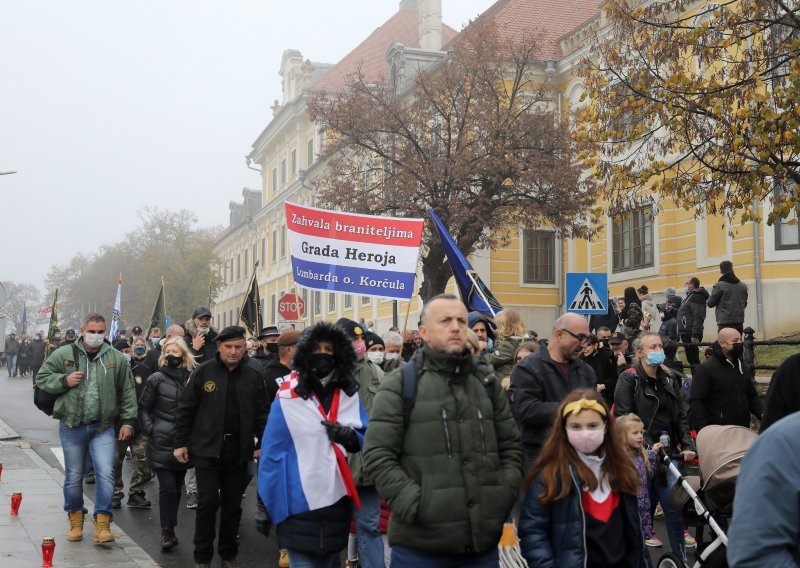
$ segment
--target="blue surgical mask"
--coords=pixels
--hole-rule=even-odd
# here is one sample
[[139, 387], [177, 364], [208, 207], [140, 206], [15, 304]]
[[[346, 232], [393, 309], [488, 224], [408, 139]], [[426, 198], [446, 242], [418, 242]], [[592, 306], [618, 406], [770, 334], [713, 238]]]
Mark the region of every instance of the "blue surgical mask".
[[123, 354], [127, 362], [130, 363], [132, 358], [131, 354], [126, 353], [124, 354]]
[[684, 295], [687, 295], [689, 293], [689, 289], [688, 286], [684, 286], [683, 289]]
[[658, 366], [662, 364], [665, 360], [665, 355], [663, 351], [653, 351], [647, 353], [646, 361], [650, 365], [654, 366]]

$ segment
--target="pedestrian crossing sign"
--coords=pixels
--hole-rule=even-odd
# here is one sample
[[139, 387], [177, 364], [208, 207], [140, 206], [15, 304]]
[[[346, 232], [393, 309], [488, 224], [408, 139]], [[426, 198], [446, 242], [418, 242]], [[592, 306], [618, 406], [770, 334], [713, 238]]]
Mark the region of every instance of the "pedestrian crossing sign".
[[566, 289], [567, 311], [580, 314], [606, 314], [608, 310], [608, 286], [606, 273], [566, 273]]

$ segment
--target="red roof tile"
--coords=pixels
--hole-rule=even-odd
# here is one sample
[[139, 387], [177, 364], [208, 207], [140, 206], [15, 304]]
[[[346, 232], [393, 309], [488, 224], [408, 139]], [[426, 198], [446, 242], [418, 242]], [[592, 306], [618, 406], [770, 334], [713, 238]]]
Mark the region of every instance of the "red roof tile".
[[[360, 68], [367, 79], [371, 81], [378, 81], [384, 78], [388, 70], [386, 56], [389, 46], [393, 43], [400, 43], [407, 47], [419, 48], [418, 27], [418, 11], [414, 9], [401, 9], [395, 14], [329, 70], [323, 77], [312, 86], [312, 90], [338, 91], [344, 87], [348, 76], [353, 74]], [[458, 33], [443, 23], [442, 28], [442, 43], [445, 44], [451, 41]]]
[[600, 12], [601, 4], [598, 0], [498, 0], [468, 25], [482, 25], [491, 21], [498, 27], [502, 34], [512, 38], [522, 38], [527, 33], [544, 33], [539, 46], [539, 55], [543, 60], [548, 59], [558, 60], [564, 57], [559, 45], [560, 37], [576, 29]]

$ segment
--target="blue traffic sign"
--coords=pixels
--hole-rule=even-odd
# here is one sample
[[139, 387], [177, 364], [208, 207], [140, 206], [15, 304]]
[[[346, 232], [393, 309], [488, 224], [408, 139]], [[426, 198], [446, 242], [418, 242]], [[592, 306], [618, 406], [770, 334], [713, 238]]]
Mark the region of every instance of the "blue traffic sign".
[[568, 312], [583, 314], [606, 314], [608, 310], [608, 278], [606, 273], [566, 273], [566, 307]]

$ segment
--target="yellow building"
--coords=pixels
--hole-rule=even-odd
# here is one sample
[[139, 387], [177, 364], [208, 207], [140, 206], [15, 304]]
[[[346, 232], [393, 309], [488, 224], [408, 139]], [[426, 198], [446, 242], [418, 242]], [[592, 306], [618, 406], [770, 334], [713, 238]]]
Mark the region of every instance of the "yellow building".
[[[663, 290], [670, 285], [680, 290], [687, 277], [696, 276], [708, 290], [718, 280], [721, 260], [732, 260], [738, 277], [748, 284], [750, 297], [745, 320], [761, 336], [771, 337], [798, 330], [783, 301], [800, 279], [800, 231], [797, 224], [728, 226], [721, 217], [698, 219], [662, 199], [655, 215], [652, 207], [634, 211], [619, 224], [607, 217], [603, 230], [592, 240], [562, 240], [551, 230], [514, 230], [508, 247], [493, 251], [480, 251], [471, 258], [475, 268], [503, 306], [520, 310], [528, 327], [546, 336], [554, 319], [565, 310], [564, 281], [566, 272], [606, 272], [612, 296], [621, 296], [625, 287], [647, 284], [655, 300], [663, 302]], [[436, 62], [456, 33], [441, 23], [440, 2], [403, 0], [397, 13], [337, 64], [329, 65], [304, 61], [299, 51], [285, 51], [280, 72], [283, 83], [283, 100], [273, 106], [274, 117], [254, 143], [248, 159], [262, 172], [261, 203], [255, 204], [252, 193], [245, 189], [243, 204], [232, 204], [232, 224], [214, 248], [225, 265], [219, 268], [225, 284], [213, 309], [216, 325], [228, 325], [236, 319], [255, 259], [259, 261], [257, 277], [261, 287], [265, 324], [278, 323], [276, 301], [285, 292], [298, 292], [306, 301], [305, 324], [322, 319], [335, 320], [342, 316], [375, 322], [380, 332], [392, 325], [392, 301], [296, 289], [292, 279], [283, 208], [285, 199], [314, 206], [313, 181], [325, 165], [315, 160], [324, 141], [307, 115], [307, 92], [323, 88], [331, 92], [344, 87], [344, 77], [361, 65], [368, 77], [387, 75], [394, 81], [402, 79], [407, 63]], [[583, 0], [499, 0], [475, 22], [491, 19], [511, 36], [525, 28], [545, 31], [539, 53], [548, 77], [560, 92], [557, 108], [562, 110], [579, 106], [583, 88], [574, 70], [579, 61], [588, 55], [588, 38], [606, 25], [597, 3]], [[402, 327], [408, 309], [410, 327], [416, 324], [420, 302], [399, 302], [399, 322]], [[717, 331], [713, 308], [707, 311], [706, 340]]]

